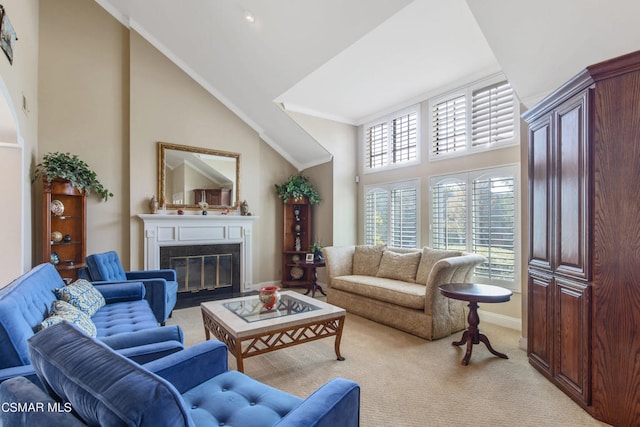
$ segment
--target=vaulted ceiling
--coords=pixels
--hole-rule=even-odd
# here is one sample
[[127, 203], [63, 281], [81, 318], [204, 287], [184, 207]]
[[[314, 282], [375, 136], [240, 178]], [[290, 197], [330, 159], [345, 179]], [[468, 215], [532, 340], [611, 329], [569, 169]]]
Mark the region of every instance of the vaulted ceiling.
[[140, 34], [245, 121], [269, 144], [300, 170], [330, 160], [331, 154], [288, 115], [287, 110], [358, 125], [377, 116], [423, 100], [445, 90], [500, 71], [506, 75], [522, 101], [529, 105], [588, 65], [615, 56], [640, 49], [640, 27], [636, 22], [640, 12], [640, 2], [632, 0], [356, 0], [186, 0], [179, 2], [167, 0], [95, 0], [122, 23]]

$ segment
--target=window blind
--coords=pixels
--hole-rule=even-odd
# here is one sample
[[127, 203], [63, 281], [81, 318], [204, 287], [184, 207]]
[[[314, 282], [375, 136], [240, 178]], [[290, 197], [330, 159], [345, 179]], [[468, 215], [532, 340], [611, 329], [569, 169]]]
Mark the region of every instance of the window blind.
[[388, 217], [388, 191], [381, 189], [375, 189], [366, 193], [365, 200], [365, 244], [385, 244], [387, 241]]
[[383, 166], [387, 164], [387, 152], [388, 128], [387, 123], [381, 123], [367, 128], [366, 135], [366, 154], [365, 158], [366, 162], [365, 167], [372, 168]]
[[391, 238], [390, 245], [395, 247], [412, 248], [417, 247], [417, 190], [415, 186], [408, 188], [400, 188], [392, 190], [391, 195]]
[[432, 109], [432, 153], [435, 154], [449, 153], [454, 151], [464, 149], [466, 144], [466, 130], [467, 126], [466, 109], [466, 98], [464, 94], [459, 96], [445, 100], [434, 105]]
[[477, 179], [473, 182], [472, 201], [473, 221], [472, 230], [472, 251], [486, 257], [488, 261], [477, 267], [475, 275], [494, 279], [515, 280], [515, 178], [510, 176]]
[[394, 119], [391, 121], [392, 129], [392, 136], [391, 140], [392, 144], [393, 163], [399, 163], [415, 159], [417, 154], [417, 112], [412, 112], [408, 114]]
[[491, 144], [514, 139], [514, 98], [513, 91], [509, 83], [505, 81], [500, 83], [483, 88], [473, 92], [472, 97], [472, 146], [487, 146]]
[[432, 241], [432, 247], [438, 249], [444, 249], [467, 250], [467, 199], [466, 182], [459, 180], [452, 181], [450, 180], [440, 182], [432, 188], [432, 221], [431, 225]]

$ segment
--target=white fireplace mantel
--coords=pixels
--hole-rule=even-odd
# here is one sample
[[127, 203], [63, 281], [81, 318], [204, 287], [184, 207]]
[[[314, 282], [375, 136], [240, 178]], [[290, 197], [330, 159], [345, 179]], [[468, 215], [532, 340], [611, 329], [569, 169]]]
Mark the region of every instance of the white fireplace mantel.
[[226, 215], [188, 215], [166, 214], [138, 214], [144, 224], [144, 269], [149, 270], [160, 268], [160, 248], [164, 246], [223, 244], [240, 243], [240, 292], [250, 290], [252, 282], [252, 231], [253, 222], [260, 217], [254, 216]]

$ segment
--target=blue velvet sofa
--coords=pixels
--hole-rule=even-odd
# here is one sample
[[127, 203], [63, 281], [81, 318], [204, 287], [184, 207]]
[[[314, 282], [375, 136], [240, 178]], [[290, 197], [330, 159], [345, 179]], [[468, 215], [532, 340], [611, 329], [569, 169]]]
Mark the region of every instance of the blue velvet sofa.
[[[146, 300], [143, 299], [145, 290], [140, 282], [99, 286], [95, 286], [103, 295], [106, 305], [100, 308], [91, 318], [97, 329], [97, 338], [112, 348], [140, 363], [144, 363], [177, 351], [182, 350], [184, 337], [181, 329], [177, 326], [160, 327]], [[65, 284], [52, 264], [46, 263], [35, 267], [0, 290], [0, 381], [17, 376], [25, 376], [37, 382], [28, 354], [28, 339], [34, 335], [40, 323], [48, 315], [52, 302], [56, 300], [54, 289], [63, 288]]]
[[304, 400], [261, 383], [237, 371], [228, 371], [226, 345], [217, 341], [206, 341], [176, 353], [141, 366], [118, 354], [97, 340], [88, 336], [69, 323], [60, 323], [37, 334], [29, 340], [29, 353], [38, 375], [48, 393], [21, 378], [16, 378], [0, 384], [0, 401], [26, 404], [41, 401], [44, 409], [58, 402], [63, 411], [48, 411], [0, 412], [4, 425], [16, 425], [21, 422], [25, 425], [70, 426], [76, 425], [177, 427], [182, 426], [215, 426], [254, 427], [277, 426], [316, 427], [355, 427], [359, 425], [360, 389], [356, 383], [343, 379], [332, 379]]
[[87, 268], [81, 269], [80, 276], [92, 282], [96, 285], [130, 281], [135, 281], [143, 283], [146, 292], [145, 297], [152, 309], [158, 322], [163, 326], [176, 304], [178, 285], [175, 271], [170, 269], [133, 271], [125, 272], [117, 253], [112, 251], [102, 253], [92, 254], [86, 257]]

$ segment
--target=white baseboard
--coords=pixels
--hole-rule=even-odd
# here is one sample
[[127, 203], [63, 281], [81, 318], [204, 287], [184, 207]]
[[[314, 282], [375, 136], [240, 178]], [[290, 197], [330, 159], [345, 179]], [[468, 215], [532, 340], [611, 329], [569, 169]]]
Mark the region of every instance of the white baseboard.
[[494, 324], [500, 326], [505, 327], [519, 331], [523, 330], [522, 329], [522, 324], [521, 319], [516, 318], [482, 310], [478, 310], [478, 314], [480, 318], [480, 323], [484, 322]]

